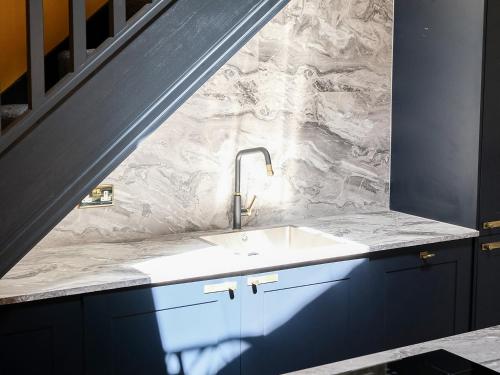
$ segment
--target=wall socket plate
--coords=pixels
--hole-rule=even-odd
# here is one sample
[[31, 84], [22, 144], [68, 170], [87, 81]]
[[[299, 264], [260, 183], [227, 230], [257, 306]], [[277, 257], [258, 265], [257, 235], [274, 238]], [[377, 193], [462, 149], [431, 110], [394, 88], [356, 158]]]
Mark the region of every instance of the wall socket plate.
[[78, 208], [104, 207], [111, 206], [114, 204], [114, 192], [113, 185], [109, 184], [104, 184], [96, 187], [79, 203]]

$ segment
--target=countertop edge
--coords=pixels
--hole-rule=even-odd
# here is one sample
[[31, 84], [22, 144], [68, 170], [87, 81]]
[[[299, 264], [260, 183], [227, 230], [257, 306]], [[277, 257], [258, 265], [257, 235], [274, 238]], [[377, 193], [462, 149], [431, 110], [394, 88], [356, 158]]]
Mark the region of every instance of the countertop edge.
[[493, 326], [486, 328], [480, 329], [438, 339], [370, 354], [358, 357], [348, 359], [310, 368], [287, 373], [286, 375], [340, 375], [352, 371], [356, 371], [424, 353], [430, 352], [436, 350], [443, 349], [498, 372], [500, 369], [500, 326]]
[[120, 281], [97, 283], [90, 285], [71, 288], [58, 289], [17, 296], [0, 298], [0, 306], [39, 301], [115, 290], [138, 287], [156, 287], [214, 279], [243, 276], [251, 274], [276, 271], [285, 269], [331, 263], [363, 258], [375, 253], [418, 246], [434, 244], [473, 238], [477, 237], [480, 232], [472, 231], [463, 235], [447, 235], [430, 239], [425, 239], [415, 240], [370, 247], [366, 252], [351, 255], [339, 256], [286, 263], [280, 265], [266, 266], [216, 273], [190, 277], [171, 279], [166, 279], [162, 281], [153, 281], [150, 277], [146, 277], [138, 275], [137, 279], [133, 278]]
[[[479, 231], [389, 210], [380, 212], [364, 213], [318, 218], [296, 224], [305, 225], [342, 237], [343, 230], [348, 229], [348, 234], [343, 238], [363, 247], [361, 251], [345, 252], [340, 255], [318, 254], [300, 258], [291, 257], [280, 260], [267, 258], [267, 265], [249, 263], [230, 263], [225, 267], [216, 267], [205, 272], [184, 273], [160, 275], [134, 268], [129, 260], [138, 261], [155, 262], [161, 258], [171, 259], [166, 254], [153, 252], [147, 257], [139, 257], [108, 264], [102, 267], [98, 265], [95, 269], [87, 268], [80, 279], [74, 280], [67, 277], [67, 271], [61, 268], [59, 280], [53, 281], [51, 274], [45, 274], [42, 266], [37, 269], [37, 262], [46, 255], [35, 256], [16, 276], [0, 280], [0, 305], [8, 305], [136, 287], [152, 287], [200, 281], [212, 279], [242, 276], [254, 273], [268, 272], [297, 267], [338, 262], [353, 259], [367, 258], [374, 253], [406, 248], [475, 238], [479, 236]], [[190, 254], [193, 249], [184, 245], [207, 234], [192, 232], [174, 238], [164, 237], [151, 240], [153, 245], [144, 246], [145, 249], [163, 246], [163, 242], [172, 249], [185, 247], [186, 250], [172, 253], [181, 255]], [[119, 251], [120, 246], [136, 246], [132, 241], [121, 244], [103, 244], [102, 251]], [[57, 262], [57, 252], [49, 252], [50, 262]], [[359, 226], [368, 226], [368, 230], [357, 231]], [[42, 277], [36, 278], [28, 276], [33, 273]], [[63, 247], [50, 250], [66, 251]], [[78, 247], [73, 247], [70, 251], [78, 251]], [[9, 286], [15, 287], [10, 293]], [[139, 244], [137, 251], [142, 249]], [[114, 245], [110, 250], [104, 250]], [[192, 256], [197, 256], [196, 250]]]

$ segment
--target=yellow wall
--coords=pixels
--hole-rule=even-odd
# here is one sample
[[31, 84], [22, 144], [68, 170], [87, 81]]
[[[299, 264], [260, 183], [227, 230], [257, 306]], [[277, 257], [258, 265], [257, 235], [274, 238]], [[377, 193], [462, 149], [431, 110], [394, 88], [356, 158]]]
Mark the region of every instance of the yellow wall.
[[[26, 58], [26, 18], [25, 1], [21, 0], [1, 0], [0, 11], [0, 92], [7, 88], [26, 72], [27, 67]], [[45, 52], [47, 53], [65, 39], [69, 34], [69, 21], [68, 0], [43, 0], [45, 26], [44, 24]], [[88, 17], [95, 13], [108, 0], [86, 0], [87, 16]]]

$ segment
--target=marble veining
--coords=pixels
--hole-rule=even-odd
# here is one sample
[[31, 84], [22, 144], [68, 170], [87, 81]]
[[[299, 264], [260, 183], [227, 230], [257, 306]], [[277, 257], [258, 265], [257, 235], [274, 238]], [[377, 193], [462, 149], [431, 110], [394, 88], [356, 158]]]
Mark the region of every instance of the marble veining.
[[232, 250], [212, 245], [200, 239], [200, 236], [225, 232], [221, 230], [167, 235], [135, 242], [99, 243], [72, 245], [57, 247], [35, 248], [0, 280], [0, 304], [9, 304], [141, 285], [164, 284], [216, 278], [259, 272], [282, 267], [336, 261], [377, 251], [473, 237], [479, 235], [476, 230], [456, 226], [392, 211], [338, 215], [330, 217], [280, 223], [315, 229], [340, 238], [344, 243], [336, 248], [311, 251], [275, 252], [261, 253], [256, 256], [237, 255]]
[[258, 33], [193, 96], [103, 182], [115, 184], [116, 206], [102, 209], [73, 210], [39, 245], [45, 247], [96, 242], [134, 241], [165, 234], [225, 228], [229, 226], [235, 155], [239, 149], [261, 146], [270, 149], [276, 176], [268, 178], [259, 155], [243, 160], [242, 195], [245, 202], [253, 193], [257, 195], [255, 215], [248, 220], [251, 225], [264, 225], [336, 214], [387, 209], [389, 193], [390, 133], [393, 0], [293, 0]]
[[382, 352], [313, 368], [294, 372], [289, 374], [298, 375], [333, 375], [355, 370], [380, 364], [439, 349], [444, 349], [474, 362], [478, 363], [495, 371], [500, 372], [500, 326], [493, 327], [423, 343]]

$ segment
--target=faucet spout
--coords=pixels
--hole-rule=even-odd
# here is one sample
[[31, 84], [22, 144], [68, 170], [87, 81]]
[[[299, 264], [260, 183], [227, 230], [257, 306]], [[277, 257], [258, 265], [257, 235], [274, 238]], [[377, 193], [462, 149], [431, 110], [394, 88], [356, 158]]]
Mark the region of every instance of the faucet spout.
[[242, 213], [249, 214], [250, 210], [246, 209], [242, 209], [241, 204], [241, 195], [240, 191], [241, 177], [241, 160], [244, 155], [259, 153], [261, 153], [264, 155], [266, 166], [268, 176], [273, 176], [274, 174], [272, 166], [271, 157], [269, 152], [266, 148], [262, 147], [253, 148], [242, 150], [237, 153], [235, 161], [235, 187], [233, 209], [233, 229], [241, 229], [241, 219]]

